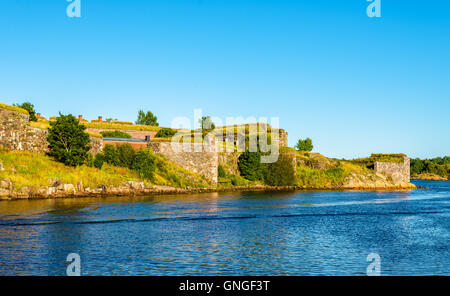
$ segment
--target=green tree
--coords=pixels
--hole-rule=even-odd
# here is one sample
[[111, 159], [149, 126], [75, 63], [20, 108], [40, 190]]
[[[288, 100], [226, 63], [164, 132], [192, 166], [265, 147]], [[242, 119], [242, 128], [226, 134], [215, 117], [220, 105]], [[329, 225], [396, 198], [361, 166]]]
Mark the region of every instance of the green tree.
[[215, 125], [211, 119], [211, 117], [209, 116], [203, 116], [199, 121], [202, 130], [211, 130], [215, 129]]
[[136, 122], [134, 122], [138, 125], [144, 125], [155, 126], [159, 126], [159, 124], [157, 121], [157, 117], [153, 115], [154, 114], [150, 111], [146, 111], [148, 112], [146, 114], [143, 110], [139, 110], [138, 114], [138, 118]]
[[240, 155], [238, 162], [238, 166], [241, 176], [248, 180], [253, 181], [262, 180], [264, 176], [264, 170], [263, 166], [260, 161], [261, 160], [261, 156], [260, 152], [251, 152], [247, 150]]
[[82, 164], [86, 161], [90, 148], [90, 136], [84, 131], [86, 126], [79, 124], [78, 119], [71, 115], [61, 115], [54, 122], [50, 122], [50, 127], [48, 131], [47, 141], [48, 141], [50, 150], [48, 154], [64, 164], [71, 166], [78, 166]]
[[306, 140], [299, 139], [295, 147], [296, 150], [301, 151], [305, 151], [309, 152], [312, 151], [313, 147], [312, 141], [310, 138], [304, 139]]
[[142, 177], [148, 179], [152, 179], [156, 168], [155, 161], [155, 157], [151, 151], [152, 150], [146, 149], [141, 149], [136, 152], [131, 168], [132, 170], [136, 172]]
[[209, 116], [205, 116], [200, 119], [199, 122], [201, 126], [202, 132], [202, 136], [204, 137], [210, 132], [215, 129], [215, 125], [211, 119], [211, 117]]
[[109, 164], [116, 166], [118, 166], [120, 162], [118, 152], [114, 145], [108, 144], [104, 147], [103, 151], [104, 157], [104, 161]]
[[296, 184], [297, 175], [296, 172], [296, 162], [295, 154], [291, 153], [280, 153], [277, 162], [267, 164], [267, 167], [265, 173], [265, 180], [266, 184], [274, 186], [291, 186]]
[[116, 148], [118, 155], [118, 165], [124, 167], [130, 168], [131, 169], [133, 162], [136, 153], [133, 147], [128, 143], [120, 145], [119, 144]]
[[25, 102], [21, 104], [14, 104], [14, 106], [16, 106], [26, 110], [29, 114], [29, 120], [32, 121], [37, 121], [36, 110], [35, 112], [34, 105], [29, 102]]

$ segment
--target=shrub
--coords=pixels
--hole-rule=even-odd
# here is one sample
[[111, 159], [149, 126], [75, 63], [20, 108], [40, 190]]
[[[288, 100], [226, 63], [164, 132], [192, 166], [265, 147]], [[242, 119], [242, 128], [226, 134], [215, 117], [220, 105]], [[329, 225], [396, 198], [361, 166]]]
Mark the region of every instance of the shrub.
[[155, 163], [155, 157], [149, 149], [144, 149], [137, 151], [133, 161], [131, 169], [137, 172], [140, 176], [145, 178], [148, 179], [152, 179], [153, 177], [156, 166]]
[[129, 134], [121, 131], [116, 130], [114, 131], [103, 131], [99, 133], [104, 137], [115, 138], [126, 138], [128, 139], [133, 137]]
[[102, 169], [104, 162], [104, 154], [100, 153], [97, 153], [94, 158], [93, 165], [94, 167], [98, 169]]
[[155, 136], [155, 138], [170, 138], [174, 136], [177, 133], [176, 130], [174, 130], [170, 128], [163, 128], [159, 130]]
[[219, 165], [218, 168], [218, 177], [223, 178], [227, 177], [226, 176], [226, 173], [224, 167], [221, 165]]
[[298, 151], [305, 151], [309, 152], [312, 151], [313, 147], [312, 140], [310, 138], [304, 139], [306, 140], [299, 139], [298, 142], [295, 147]]
[[157, 117], [153, 115], [153, 113], [149, 111], [148, 110], [146, 114], [143, 110], [139, 110], [138, 114], [138, 118], [136, 122], [135, 121], [136, 125], [144, 125], [155, 126], [159, 126], [158, 122], [157, 121]]
[[14, 106], [21, 108], [27, 111], [29, 115], [29, 120], [31, 121], [35, 121], [36, 123], [37, 119], [36, 112], [34, 108], [34, 105], [28, 102], [25, 102], [21, 104], [14, 104]]
[[83, 164], [88, 156], [88, 152], [90, 149], [90, 137], [85, 131], [84, 133], [85, 127], [79, 124], [78, 119], [69, 114], [67, 116], [60, 114], [56, 121], [50, 123], [49, 134], [47, 138], [50, 150], [48, 154], [64, 164], [72, 166], [77, 166]]
[[263, 172], [263, 167], [261, 163], [260, 164], [261, 154], [258, 152], [249, 152], [248, 150], [240, 155], [238, 162], [238, 166], [241, 176], [248, 180], [253, 181], [262, 180], [264, 175]]
[[124, 167], [131, 168], [136, 153], [134, 149], [130, 144], [126, 143], [126, 144], [119, 145], [116, 147], [118, 158], [118, 165]]
[[120, 162], [118, 152], [114, 146], [110, 144], [106, 144], [104, 148], [104, 161], [109, 164], [116, 166], [118, 166]]
[[295, 155], [291, 153], [280, 153], [277, 161], [273, 163], [267, 164], [265, 175], [265, 181], [268, 185], [277, 186], [292, 186], [296, 184], [296, 170]]

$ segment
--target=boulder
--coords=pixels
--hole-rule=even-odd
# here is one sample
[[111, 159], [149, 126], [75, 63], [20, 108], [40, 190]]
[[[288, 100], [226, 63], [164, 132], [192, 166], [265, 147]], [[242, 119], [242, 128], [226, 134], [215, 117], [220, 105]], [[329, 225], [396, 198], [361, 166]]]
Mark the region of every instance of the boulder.
[[63, 184], [61, 179], [57, 178], [54, 179], [50, 178], [49, 179], [49, 185], [53, 187], [58, 187], [62, 185]]
[[63, 188], [64, 192], [69, 193], [75, 193], [75, 186], [72, 184], [63, 184]]
[[84, 186], [82, 181], [78, 181], [76, 185], [76, 190], [79, 192], [83, 192], [84, 190]]
[[2, 178], [4, 179], [0, 179], [0, 189], [4, 189], [11, 190], [12, 186], [12, 183], [9, 178]]
[[145, 189], [145, 184], [142, 182], [133, 181], [129, 181], [127, 182], [129, 187], [133, 190], [141, 190]]
[[29, 186], [25, 186], [21, 188], [18, 192], [19, 195], [21, 196], [28, 197], [32, 195], [33, 191], [33, 187]]
[[0, 199], [5, 199], [9, 197], [10, 193], [10, 191], [6, 189], [0, 188]]

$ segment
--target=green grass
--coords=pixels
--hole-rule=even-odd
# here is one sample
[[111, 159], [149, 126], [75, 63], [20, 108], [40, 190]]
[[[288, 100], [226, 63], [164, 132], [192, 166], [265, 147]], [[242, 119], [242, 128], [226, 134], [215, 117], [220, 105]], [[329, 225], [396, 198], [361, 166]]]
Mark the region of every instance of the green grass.
[[[60, 178], [63, 183], [76, 185], [79, 181], [83, 182], [85, 187], [96, 188], [101, 185], [112, 186], [117, 186], [126, 181], [142, 181], [148, 184], [172, 186], [179, 188], [210, 187], [213, 185], [207, 179], [195, 173], [186, 170], [170, 162], [161, 155], [155, 155], [156, 159], [156, 171], [152, 180], [144, 180], [136, 173], [126, 168], [113, 166], [105, 164], [101, 170], [83, 165], [78, 167], [70, 167], [55, 161], [51, 158], [45, 155], [36, 153], [21, 151], [10, 151], [0, 150], [0, 162], [3, 163], [4, 170], [0, 172], [0, 178], [9, 178], [14, 184], [15, 189], [18, 190], [25, 186], [30, 186], [36, 188], [49, 185], [49, 179]], [[15, 167], [16, 173], [12, 172]]]
[[388, 162], [399, 163], [403, 163], [406, 156], [405, 154], [372, 154], [371, 157], [349, 160], [349, 162], [356, 164], [362, 165], [368, 168], [373, 168], [375, 162]]
[[[13, 181], [16, 189], [19, 189], [25, 186], [39, 187], [49, 185], [49, 179], [59, 178], [64, 183], [77, 185], [77, 182], [82, 181], [85, 187], [96, 188], [100, 185], [111, 185], [116, 186], [125, 181], [134, 180], [140, 180], [139, 175], [125, 168], [116, 167], [105, 165], [101, 170], [85, 166], [75, 167], [70, 167], [55, 161], [49, 157], [44, 155], [30, 152], [18, 151], [0, 151], [0, 161], [4, 166], [4, 171], [0, 171], [0, 178], [8, 178]], [[17, 173], [13, 173], [13, 167], [16, 169]]]
[[160, 185], [173, 186], [171, 187], [183, 188], [192, 187], [190, 188], [199, 187], [204, 188], [212, 186], [212, 183], [204, 177], [200, 175], [182, 168], [181, 167], [170, 162], [162, 155], [155, 155], [156, 165], [156, 169], [153, 180], [154, 183]]
[[29, 115], [28, 111], [19, 107], [15, 106], [8, 105], [0, 102], [0, 109], [4, 109], [7, 110], [24, 114]]
[[139, 125], [120, 124], [116, 124], [103, 122], [101, 123], [82, 123], [88, 128], [106, 129], [121, 130], [127, 130], [146, 131], [159, 131], [162, 127], [155, 126]]

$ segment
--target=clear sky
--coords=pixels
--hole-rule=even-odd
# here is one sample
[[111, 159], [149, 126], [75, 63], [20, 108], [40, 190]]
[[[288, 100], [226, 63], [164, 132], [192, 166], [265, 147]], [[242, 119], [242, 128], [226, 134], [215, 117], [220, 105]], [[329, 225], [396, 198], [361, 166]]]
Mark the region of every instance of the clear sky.
[[394, 153], [403, 152], [415, 158], [450, 155], [450, 0], [381, 0], [381, 18], [369, 18], [366, 14], [367, 1], [363, 0], [220, 0], [81, 0], [81, 18], [67, 18], [65, 9], [69, 3], [64, 0], [1, 0], [0, 5], [0, 101], [7, 103], [30, 101], [45, 116], [55, 115], [60, 111], [92, 119], [100, 115], [131, 121], [135, 120], [138, 109], [150, 110], [156, 114], [161, 125], [169, 127], [173, 118], [179, 116], [193, 117], [194, 108], [202, 108], [204, 114], [224, 118], [228, 116], [280, 117], [280, 126], [288, 130], [291, 147], [300, 138], [309, 137], [313, 139], [315, 150], [331, 157], [345, 158], [366, 156], [373, 152]]

